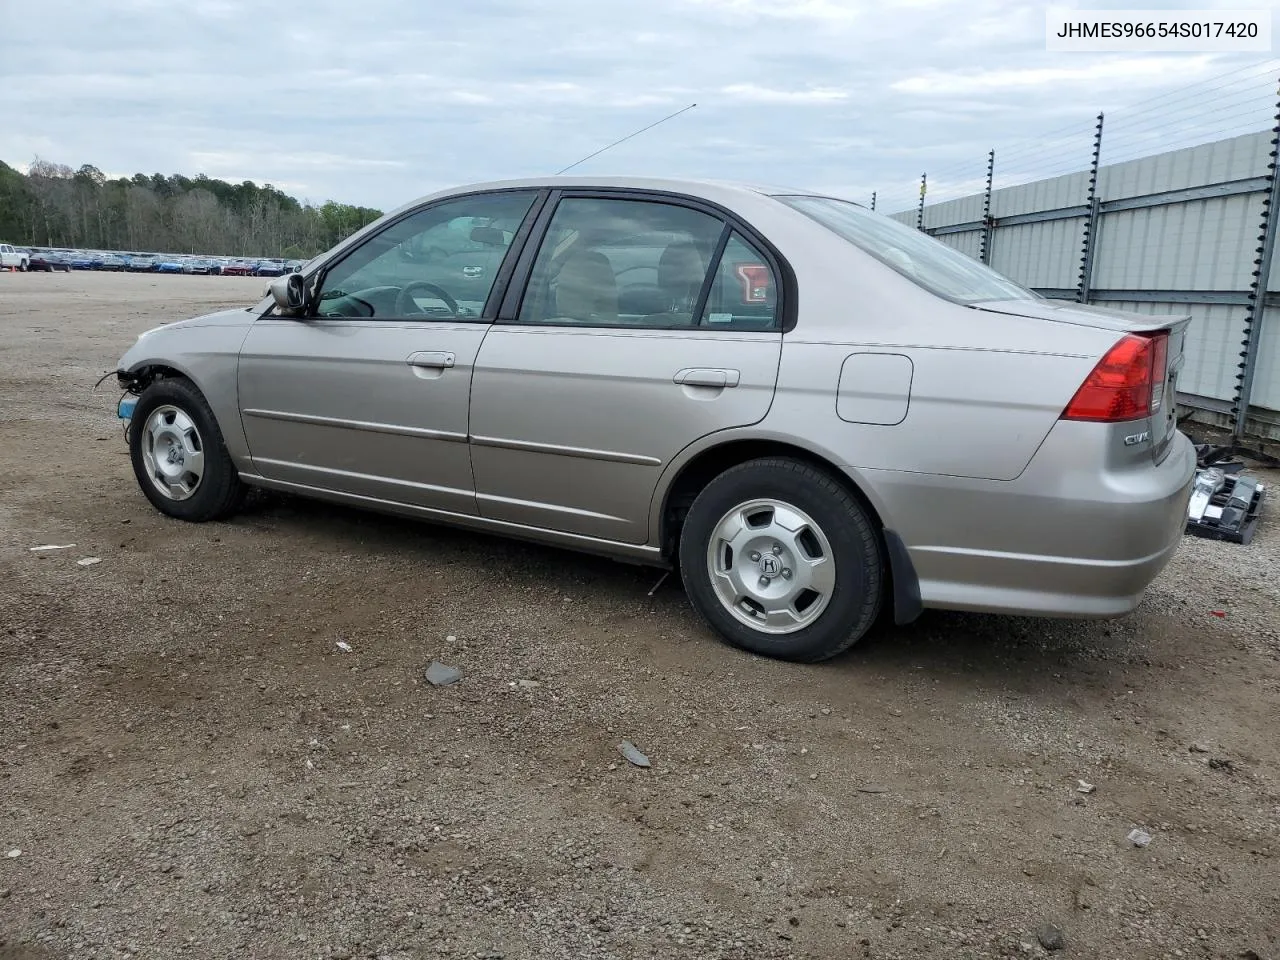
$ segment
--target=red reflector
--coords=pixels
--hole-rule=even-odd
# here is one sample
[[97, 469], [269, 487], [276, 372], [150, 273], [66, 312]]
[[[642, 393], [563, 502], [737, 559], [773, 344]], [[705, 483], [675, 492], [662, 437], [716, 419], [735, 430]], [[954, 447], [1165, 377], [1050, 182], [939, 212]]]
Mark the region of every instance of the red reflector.
[[1062, 419], [1101, 422], [1119, 422], [1144, 418], [1152, 413], [1153, 399], [1158, 397], [1165, 378], [1168, 335], [1166, 331], [1155, 334], [1127, 334], [1105, 354], [1076, 393], [1062, 415]]

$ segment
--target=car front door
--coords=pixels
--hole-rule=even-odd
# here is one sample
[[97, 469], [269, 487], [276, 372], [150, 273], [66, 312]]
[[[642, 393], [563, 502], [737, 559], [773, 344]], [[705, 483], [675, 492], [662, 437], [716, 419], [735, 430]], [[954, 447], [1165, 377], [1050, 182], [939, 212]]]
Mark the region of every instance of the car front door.
[[626, 543], [646, 543], [651, 500], [661, 471], [684, 447], [709, 433], [762, 420], [772, 403], [781, 349], [776, 272], [758, 246], [717, 214], [678, 199], [565, 194], [539, 218], [540, 245], [527, 247], [503, 308], [481, 347], [474, 375], [471, 412], [471, 443], [479, 513], [489, 518]]
[[265, 316], [255, 323], [241, 349], [238, 377], [242, 421], [255, 467], [264, 477], [287, 484], [462, 514], [476, 514], [468, 435], [468, 405], [474, 362], [502, 290], [501, 269], [538, 195], [534, 190], [478, 193], [435, 202], [396, 220], [322, 270], [304, 317]]

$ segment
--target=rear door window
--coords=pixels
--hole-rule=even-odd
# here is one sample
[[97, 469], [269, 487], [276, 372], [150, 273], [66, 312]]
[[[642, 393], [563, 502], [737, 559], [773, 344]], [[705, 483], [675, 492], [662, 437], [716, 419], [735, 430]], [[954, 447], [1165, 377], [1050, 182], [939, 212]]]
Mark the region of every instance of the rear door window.
[[572, 197], [559, 202], [536, 258], [518, 317], [519, 323], [549, 325], [630, 326], [672, 328], [695, 326], [699, 303], [712, 258], [724, 226], [719, 218], [691, 208], [659, 201]]

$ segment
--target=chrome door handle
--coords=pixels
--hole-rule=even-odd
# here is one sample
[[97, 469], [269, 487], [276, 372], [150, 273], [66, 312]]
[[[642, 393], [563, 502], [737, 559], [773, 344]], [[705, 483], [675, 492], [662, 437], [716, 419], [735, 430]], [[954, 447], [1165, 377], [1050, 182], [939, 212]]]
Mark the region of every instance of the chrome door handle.
[[455, 355], [450, 352], [428, 351], [420, 351], [412, 354], [407, 358], [407, 362], [410, 366], [435, 369], [444, 369], [453, 367], [455, 363]]
[[673, 379], [675, 383], [683, 385], [715, 387], [723, 388], [730, 387], [736, 387], [740, 381], [740, 372], [735, 369], [711, 368], [686, 368], [677, 372]]

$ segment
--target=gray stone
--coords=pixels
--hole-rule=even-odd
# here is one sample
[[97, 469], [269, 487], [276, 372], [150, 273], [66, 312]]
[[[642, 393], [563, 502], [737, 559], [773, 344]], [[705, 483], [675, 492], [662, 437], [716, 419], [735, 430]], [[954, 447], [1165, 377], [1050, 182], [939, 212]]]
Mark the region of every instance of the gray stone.
[[462, 679], [461, 669], [443, 664], [437, 661], [433, 661], [426, 670], [425, 675], [426, 680], [434, 686], [447, 686], [455, 683]]
[[1045, 950], [1054, 951], [1064, 949], [1065, 943], [1063, 933], [1058, 927], [1052, 924], [1047, 923], [1039, 926], [1036, 931], [1036, 936], [1040, 944]]

